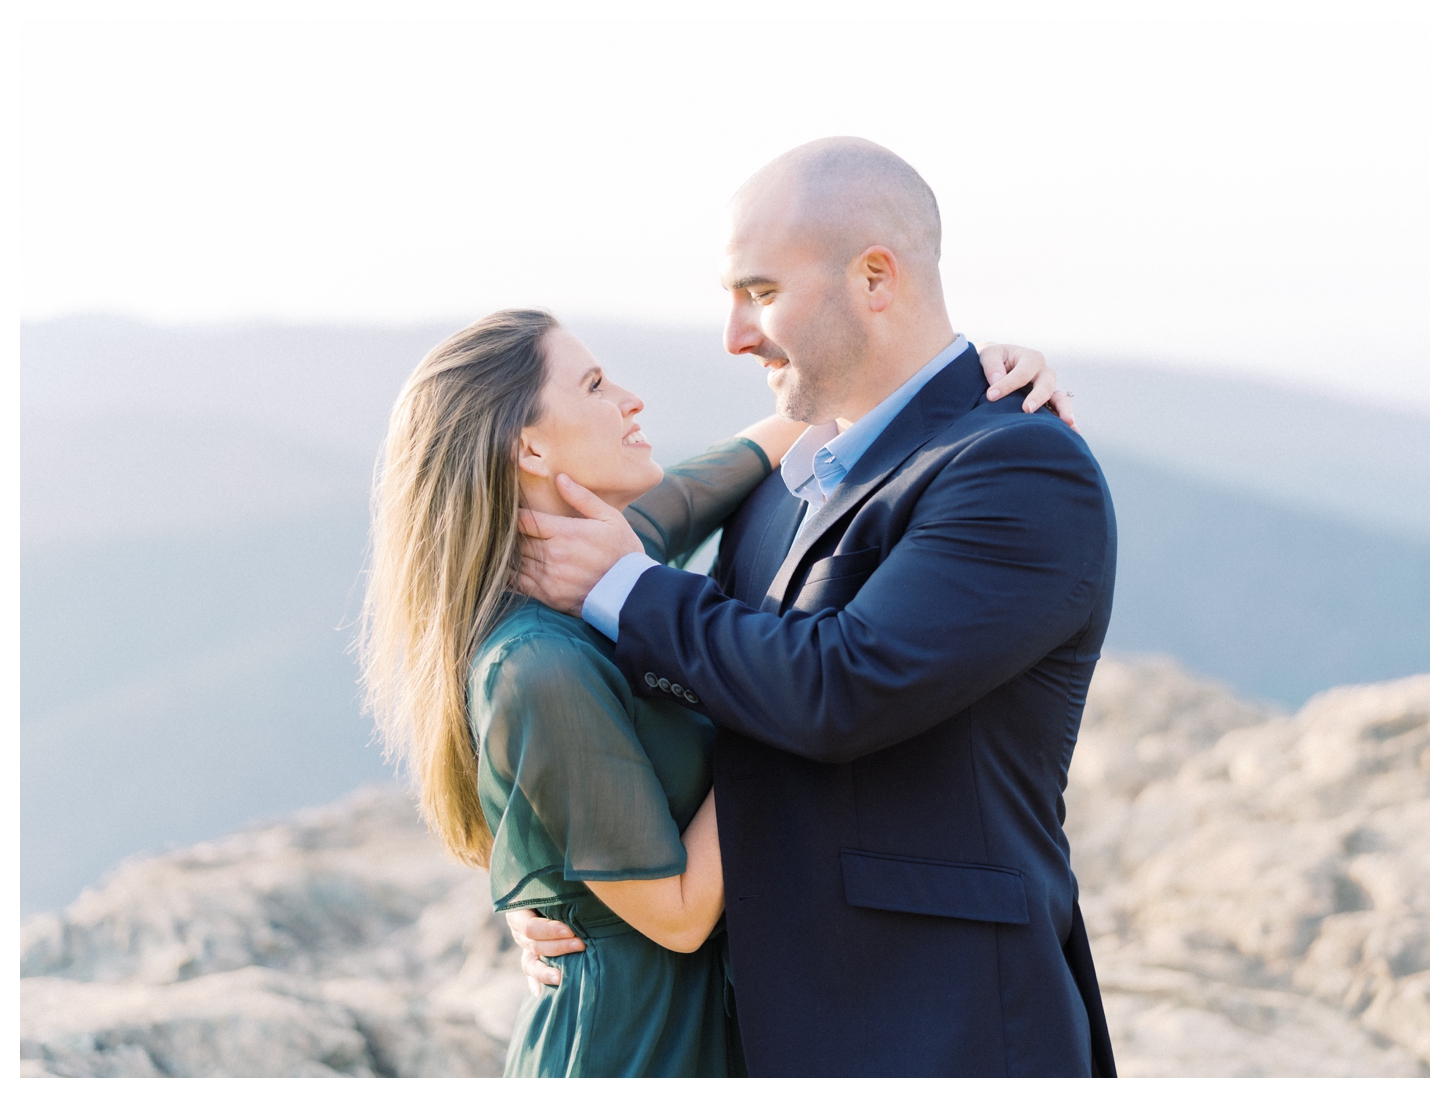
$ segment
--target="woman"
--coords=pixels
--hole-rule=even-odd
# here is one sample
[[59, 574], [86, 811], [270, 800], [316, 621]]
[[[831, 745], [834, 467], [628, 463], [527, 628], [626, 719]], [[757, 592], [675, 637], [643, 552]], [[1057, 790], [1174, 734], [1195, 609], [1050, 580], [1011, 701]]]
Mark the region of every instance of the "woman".
[[714, 731], [708, 720], [669, 701], [635, 697], [612, 661], [612, 645], [601, 634], [510, 590], [519, 566], [519, 509], [568, 514], [554, 480], [564, 473], [629, 515], [648, 552], [661, 562], [688, 557], [777, 464], [803, 427], [772, 416], [664, 475], [635, 419], [643, 402], [610, 381], [584, 346], [544, 311], [494, 313], [437, 346], [414, 371], [395, 406], [377, 482], [363, 652], [368, 692], [392, 753], [405, 755], [420, 789], [423, 814], [452, 856], [488, 870], [496, 910], [532, 909], [572, 927], [588, 947], [558, 959], [559, 980], [521, 1009], [507, 1057], [505, 1075], [722, 1075], [743, 1073], [737, 1034], [727, 1006], [726, 940], [717, 930], [724, 899], [709, 770]]

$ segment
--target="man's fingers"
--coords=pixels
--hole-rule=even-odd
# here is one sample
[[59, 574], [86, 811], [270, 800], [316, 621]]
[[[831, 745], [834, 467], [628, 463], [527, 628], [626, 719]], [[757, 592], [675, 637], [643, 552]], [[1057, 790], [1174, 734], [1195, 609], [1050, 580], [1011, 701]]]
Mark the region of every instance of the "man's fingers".
[[520, 553], [524, 558], [537, 561], [542, 564], [546, 564], [548, 560], [548, 553], [547, 542], [532, 536], [528, 536], [520, 540], [519, 545]]
[[556, 478], [557, 487], [563, 500], [587, 518], [607, 522], [621, 517], [619, 512], [602, 501], [588, 489], [578, 484], [566, 475], [561, 473]]
[[544, 941], [532, 941], [531, 946], [533, 951], [541, 957], [555, 957], [583, 951], [585, 947], [583, 941], [577, 938], [572, 938]]
[[506, 920], [515, 941], [524, 950], [537, 950], [544, 943], [574, 942], [582, 949], [582, 943], [568, 925], [560, 921], [543, 918], [533, 909], [516, 909], [508, 914]]
[[542, 601], [542, 591], [526, 572], [521, 571], [515, 579], [513, 586], [516, 591], [527, 597]]
[[561, 982], [562, 974], [560, 970], [544, 962], [537, 954], [525, 953], [521, 957], [521, 967], [530, 981], [552, 986], [556, 986]]
[[521, 508], [519, 512], [519, 526], [521, 531], [530, 538], [543, 539], [547, 537], [542, 528], [535, 512], [527, 508]]

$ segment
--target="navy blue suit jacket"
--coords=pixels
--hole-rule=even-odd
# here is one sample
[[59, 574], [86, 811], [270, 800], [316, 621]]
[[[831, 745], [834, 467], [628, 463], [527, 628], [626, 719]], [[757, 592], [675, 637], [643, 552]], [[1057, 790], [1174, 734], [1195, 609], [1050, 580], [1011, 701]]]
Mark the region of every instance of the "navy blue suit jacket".
[[1062, 797], [1088, 686], [1108, 623], [1117, 550], [1112, 503], [1101, 471], [1082, 439], [1051, 414], [1023, 415], [1020, 397], [989, 403], [975, 349], [969, 349], [928, 383], [877, 439], [791, 548], [804, 505], [771, 475], [726, 525], [714, 579], [662, 567], [645, 572], [622, 608], [616, 662], [642, 696], [681, 683], [720, 727], [715, 783], [736, 999], [749, 1069], [754, 1075], [1112, 1075], [1112, 1055], [1069, 864]]

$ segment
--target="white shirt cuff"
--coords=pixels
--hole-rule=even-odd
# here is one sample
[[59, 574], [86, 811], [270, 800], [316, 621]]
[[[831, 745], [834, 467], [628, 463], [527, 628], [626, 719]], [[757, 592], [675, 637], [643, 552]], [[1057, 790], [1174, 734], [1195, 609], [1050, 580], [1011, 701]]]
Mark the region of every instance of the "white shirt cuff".
[[618, 560], [587, 595], [582, 608], [583, 620], [615, 642], [619, 639], [619, 616], [640, 575], [658, 564], [643, 553], [632, 553]]

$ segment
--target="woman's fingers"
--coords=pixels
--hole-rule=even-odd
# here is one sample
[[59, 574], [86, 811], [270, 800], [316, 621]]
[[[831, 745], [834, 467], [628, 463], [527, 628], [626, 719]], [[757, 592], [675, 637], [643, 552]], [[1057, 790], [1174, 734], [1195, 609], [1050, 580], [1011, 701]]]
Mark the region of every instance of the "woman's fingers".
[[1024, 412], [1030, 413], [1035, 411], [1047, 402], [1056, 390], [1056, 373], [1044, 364], [1043, 369], [1035, 376], [1032, 389], [1024, 400], [1023, 405]]
[[1078, 429], [1069, 394], [1061, 390], [1056, 390], [1048, 400], [1046, 405], [1052, 410], [1068, 425], [1076, 432]]
[[1050, 373], [1055, 384], [1055, 375], [1047, 365], [1045, 358], [1041, 353], [1031, 349], [1012, 345], [1005, 345], [1000, 348], [1002, 359], [1001, 366], [1008, 371], [992, 381], [987, 395], [990, 402], [994, 401], [1035, 381], [1045, 373]]
[[[1002, 345], [995, 343], [987, 343], [977, 348], [980, 365], [989, 385], [994, 385], [1004, 377], [1007, 369]], [[989, 390], [989, 400], [996, 400], [995, 396]]]

